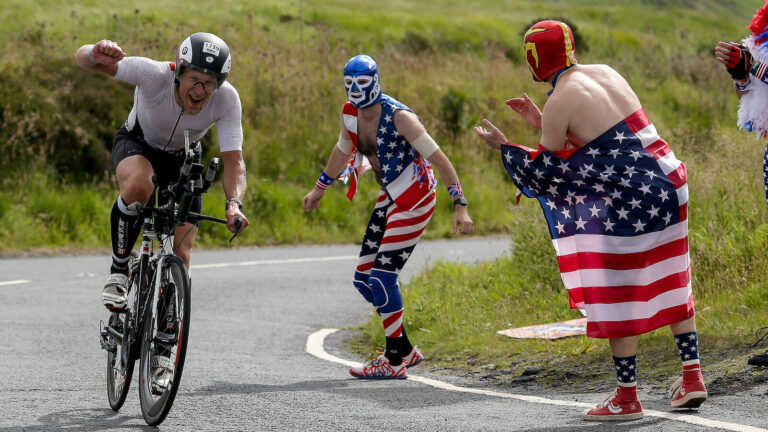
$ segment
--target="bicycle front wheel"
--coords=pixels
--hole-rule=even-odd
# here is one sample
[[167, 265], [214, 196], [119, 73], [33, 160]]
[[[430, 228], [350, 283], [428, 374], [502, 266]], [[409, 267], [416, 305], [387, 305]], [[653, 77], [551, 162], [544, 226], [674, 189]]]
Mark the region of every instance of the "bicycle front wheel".
[[191, 307], [190, 294], [190, 285], [186, 268], [184, 262], [176, 256], [167, 256], [155, 276], [160, 279], [159, 289], [154, 290], [154, 297], [151, 301], [145, 314], [141, 343], [139, 393], [142, 415], [147, 423], [154, 426], [159, 424], [165, 419], [171, 408], [181, 380], [186, 351]]

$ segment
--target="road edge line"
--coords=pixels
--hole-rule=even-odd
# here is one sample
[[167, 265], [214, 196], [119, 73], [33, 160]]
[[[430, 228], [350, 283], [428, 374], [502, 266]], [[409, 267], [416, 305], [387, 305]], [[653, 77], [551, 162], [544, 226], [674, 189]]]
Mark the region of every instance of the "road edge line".
[[[590, 404], [572, 401], [566, 401], [533, 396], [462, 387], [437, 380], [409, 374], [407, 380], [417, 382], [445, 390], [519, 400], [527, 402], [551, 405], [590, 408], [594, 407], [594, 404]], [[650, 410], [644, 410], [645, 416], [657, 417], [697, 425], [717, 428], [739, 432], [768, 432], [768, 429], [708, 419], [698, 416]], [[309, 334], [306, 344], [306, 352], [320, 359], [353, 367], [360, 366], [361, 363], [348, 360], [327, 353], [324, 348], [324, 338], [340, 330], [335, 328], [324, 328]]]

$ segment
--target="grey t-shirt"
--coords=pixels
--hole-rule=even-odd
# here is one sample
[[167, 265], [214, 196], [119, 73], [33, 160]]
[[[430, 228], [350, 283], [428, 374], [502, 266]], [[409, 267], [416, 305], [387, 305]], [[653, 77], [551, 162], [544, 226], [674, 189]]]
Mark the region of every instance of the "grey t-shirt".
[[190, 141], [199, 141], [213, 125], [217, 124], [220, 152], [242, 150], [243, 133], [241, 121], [242, 111], [239, 95], [235, 88], [227, 82], [211, 95], [201, 111], [194, 115], [184, 114], [174, 98], [174, 73], [171, 62], [159, 62], [143, 57], [125, 57], [118, 64], [118, 68], [115, 78], [135, 85], [134, 104], [125, 124], [130, 131], [136, 126], [137, 120], [143, 132], [146, 142], [153, 147], [173, 151], [184, 148], [184, 129], [190, 130]]

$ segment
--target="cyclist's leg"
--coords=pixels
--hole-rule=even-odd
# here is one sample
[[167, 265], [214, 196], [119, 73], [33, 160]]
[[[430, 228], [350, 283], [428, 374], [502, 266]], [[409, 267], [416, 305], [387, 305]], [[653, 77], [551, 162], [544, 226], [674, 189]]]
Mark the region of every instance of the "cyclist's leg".
[[113, 162], [120, 191], [120, 195], [113, 206], [111, 218], [111, 228], [113, 251], [112, 271], [118, 268], [124, 272], [131, 251], [140, 231], [139, 223], [137, 214], [126, 209], [126, 206], [135, 202], [147, 203], [153, 190], [151, 179], [154, 172], [151, 163], [150, 152], [146, 144], [122, 127], [115, 137], [113, 149]]
[[191, 251], [198, 229], [196, 225], [187, 222], [186, 224], [175, 229], [174, 238], [174, 246], [175, 254], [183, 260], [186, 266], [188, 274], [190, 271], [190, 265]]
[[113, 205], [110, 217], [112, 249], [112, 258], [110, 268], [110, 275], [102, 293], [102, 300], [105, 306], [111, 309], [122, 309], [125, 305], [125, 297], [128, 269], [128, 261], [134, 245], [140, 232], [140, 223], [137, 213], [127, 209], [128, 205], [134, 202], [146, 203], [150, 198], [153, 188], [151, 180], [153, 170], [144, 145], [121, 129], [116, 136], [113, 151], [113, 161], [118, 182], [120, 193]]

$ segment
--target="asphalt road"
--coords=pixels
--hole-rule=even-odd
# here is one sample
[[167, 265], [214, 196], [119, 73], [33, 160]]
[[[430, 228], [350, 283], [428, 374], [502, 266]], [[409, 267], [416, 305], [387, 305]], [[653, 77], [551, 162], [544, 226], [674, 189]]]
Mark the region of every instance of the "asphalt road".
[[[640, 393], [646, 409], [654, 413], [642, 420], [613, 426], [580, 421], [582, 405], [599, 403], [605, 395], [555, 393], [543, 394], [518, 394], [508, 389], [482, 388], [475, 382], [429, 372], [429, 360], [409, 371], [413, 378], [402, 381], [363, 381], [350, 377], [347, 367], [333, 360], [362, 361], [345, 349], [349, 331], [332, 332], [320, 343], [329, 360], [307, 352], [307, 338], [325, 328], [346, 328], [363, 322], [371, 312], [350, 282], [357, 256], [357, 246], [263, 248], [242, 250], [194, 251], [192, 272], [193, 288], [188, 354], [181, 385], [174, 407], [160, 429], [208, 431], [236, 430], [453, 431], [531, 430], [536, 431], [606, 430], [656, 431], [661, 430], [758, 430], [768, 428], [767, 385], [738, 394], [712, 396], [698, 413], [671, 414], [664, 395]], [[106, 354], [98, 347], [99, 320], [108, 316], [99, 299], [109, 260], [107, 255], [0, 260], [0, 431], [41, 431], [152, 430], [141, 419], [135, 380], [124, 407], [117, 414], [108, 407], [105, 385]], [[471, 239], [421, 243], [416, 249], [402, 276], [405, 280], [435, 260], [475, 261], [494, 258], [510, 250], [505, 239]]]

